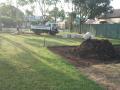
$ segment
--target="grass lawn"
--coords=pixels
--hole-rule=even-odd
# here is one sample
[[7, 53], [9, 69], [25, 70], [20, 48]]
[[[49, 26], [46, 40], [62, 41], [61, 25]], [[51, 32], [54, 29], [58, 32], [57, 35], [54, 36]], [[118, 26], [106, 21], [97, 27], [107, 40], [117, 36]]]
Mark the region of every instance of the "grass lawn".
[[[45, 47], [43, 47], [44, 43], [44, 37], [28, 35], [29, 36], [21, 35], [14, 35], [4, 34], [0, 34], [0, 90], [105, 90], [94, 82], [88, 79], [84, 76], [78, 71], [76, 70], [74, 66], [70, 64], [63, 58], [55, 54], [50, 51]], [[46, 36], [45, 38], [46, 42], [46, 46], [66, 45], [80, 45], [78, 44], [82, 41], [78, 39], [63, 39], [55, 37], [50, 36]], [[115, 44], [120, 42], [119, 39], [117, 43], [117, 41], [114, 42]]]

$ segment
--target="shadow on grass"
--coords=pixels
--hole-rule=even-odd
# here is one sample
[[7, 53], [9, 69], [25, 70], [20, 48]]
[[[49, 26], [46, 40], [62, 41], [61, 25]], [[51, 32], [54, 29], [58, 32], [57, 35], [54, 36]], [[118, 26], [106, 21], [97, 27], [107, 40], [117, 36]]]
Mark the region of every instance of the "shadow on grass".
[[50, 46], [67, 46], [65, 45], [69, 46], [74, 45], [78, 45], [84, 40], [78, 39], [66, 39], [54, 37], [44, 37], [31, 39], [23, 37], [25, 38], [25, 42], [27, 43], [35, 46], [38, 47], [47, 46], [45, 47]]
[[[47, 66], [48, 66], [58, 72], [59, 71], [63, 74], [65, 74], [64, 71], [65, 67], [64, 70], [62, 67], [62, 70], [59, 70], [60, 69], [59, 67], [57, 71], [57, 67], [56, 68], [57, 64], [56, 58], [51, 57], [51, 58], [46, 57], [43, 55], [41, 55], [33, 51], [21, 44], [9, 39], [10, 38], [2, 37], [0, 35], [0, 37], [14, 45], [16, 47], [22, 50], [23, 51], [25, 51], [17, 55], [19, 58], [24, 58], [25, 60], [24, 56], [25, 58], [27, 54], [28, 55], [30, 56], [29, 59], [32, 60], [33, 60], [33, 63], [34, 61], [37, 65], [37, 63], [41, 63]], [[66, 62], [66, 64], [62, 59], [61, 62], [60, 60], [58, 64], [59, 66], [58, 67], [61, 66], [62, 63], [64, 67], [65, 64], [67, 66], [68, 64], [68, 68], [70, 64]], [[32, 59], [30, 59], [31, 57]], [[26, 63], [27, 65], [27, 62]]]
[[[21, 66], [22, 68], [22, 64], [24, 64], [24, 63], [29, 66], [31, 66], [27, 68], [32, 68], [34, 72], [30, 71], [21, 72], [16, 70], [17, 71], [12, 73], [14, 74], [10, 75], [11, 76], [16, 73], [19, 73], [14, 77], [18, 77], [23, 80], [18, 81], [18, 78], [17, 78], [14, 81], [11, 85], [15, 83], [18, 85], [14, 84], [19, 87], [21, 86], [21, 82], [27, 86], [25, 88], [29, 90], [33, 90], [36, 86], [37, 88], [37, 90], [42, 87], [46, 87], [45, 85], [41, 86], [43, 82], [40, 83], [40, 80], [43, 79], [43, 80], [45, 79], [47, 81], [43, 81], [48, 83], [48, 86], [52, 84], [54, 87], [54, 85], [57, 86], [53, 89], [67, 90], [65, 89], [74, 90], [80, 90], [78, 89], [82, 88], [82, 90], [87, 90], [89, 88], [91, 90], [104, 90], [97, 85], [93, 82], [87, 79], [83, 76], [77, 73], [75, 69], [70, 65], [69, 65], [67, 61], [65, 64], [65, 61], [61, 60], [60, 61], [56, 59], [61, 59], [63, 58], [52, 57], [47, 57], [42, 54], [41, 55], [33, 51], [25, 46], [21, 43], [19, 43], [8, 38], [1, 36], [0, 37], [1, 38], [7, 41], [16, 47], [22, 50], [24, 52], [22, 53], [17, 54], [17, 58], [19, 61], [15, 60], [19, 63], [19, 62], [22, 63]], [[13, 67], [12, 63], [8, 64], [12, 66], [9, 67]], [[65, 83], [68, 85], [66, 86], [63, 84], [61, 83]], [[28, 78], [27, 82], [26, 80], [25, 82], [26, 78]], [[48, 90], [49, 90], [50, 87], [47, 87]], [[24, 72], [26, 76], [23, 75]], [[30, 77], [32, 76], [34, 76], [34, 78]], [[30, 60], [31, 61], [26, 61], [26, 60]], [[18, 82], [16, 82], [17, 79]], [[14, 90], [11, 86], [10, 88], [12, 88]], [[15, 68], [18, 66], [14, 67]], [[9, 80], [8, 82], [10, 83]], [[41, 68], [42, 66], [42, 70]], [[27, 77], [28, 75], [29, 77]], [[36, 83], [37, 81], [37, 85]], [[24, 60], [21, 60], [22, 59]], [[27, 84], [28, 83], [30, 84]], [[71, 86], [72, 85], [74, 86]]]

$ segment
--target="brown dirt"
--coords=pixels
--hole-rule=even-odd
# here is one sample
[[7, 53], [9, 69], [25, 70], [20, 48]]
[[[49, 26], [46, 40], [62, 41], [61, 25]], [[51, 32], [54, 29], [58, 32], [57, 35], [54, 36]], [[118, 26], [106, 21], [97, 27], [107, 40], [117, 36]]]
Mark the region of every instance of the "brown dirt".
[[117, 58], [118, 56], [115, 50], [113, 45], [112, 44], [109, 40], [103, 40], [105, 39], [100, 40], [96, 39], [89, 39], [84, 41], [79, 45], [81, 46], [79, 46], [72, 51], [71, 49], [71, 53], [80, 57], [87, 58], [89, 58], [90, 60], [90, 58], [103, 60], [106, 61], [110, 61], [111, 60], [112, 62], [113, 58]]
[[[120, 90], [120, 58], [112, 60], [113, 61], [106, 62], [99, 60], [95, 59], [83, 58], [77, 57], [70, 53], [69, 51], [70, 51], [77, 47], [78, 46], [61, 46], [57, 47], [48, 47], [49, 49], [55, 53], [59, 54], [60, 55], [65, 58], [79, 70], [81, 70], [79, 71], [85, 74], [83, 75], [85, 75], [89, 78], [96, 81], [98, 83], [106, 87], [107, 90]], [[119, 46], [114, 46], [117, 53], [120, 54], [120, 46], [118, 45]]]

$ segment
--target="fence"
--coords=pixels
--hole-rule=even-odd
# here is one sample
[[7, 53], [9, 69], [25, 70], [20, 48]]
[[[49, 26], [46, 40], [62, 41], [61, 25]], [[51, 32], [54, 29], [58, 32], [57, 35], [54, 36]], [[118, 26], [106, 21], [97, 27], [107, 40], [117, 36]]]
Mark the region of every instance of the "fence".
[[105, 37], [109, 38], [113, 38], [120, 39], [120, 24], [82, 24], [84, 25], [76, 26], [75, 25], [74, 31], [77, 32], [86, 33], [87, 32], [91, 32], [96, 36]]

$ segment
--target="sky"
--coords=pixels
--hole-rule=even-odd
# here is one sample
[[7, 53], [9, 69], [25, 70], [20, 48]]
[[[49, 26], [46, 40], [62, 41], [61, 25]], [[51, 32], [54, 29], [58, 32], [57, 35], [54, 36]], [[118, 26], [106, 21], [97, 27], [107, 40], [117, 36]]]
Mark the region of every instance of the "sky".
[[115, 9], [120, 9], [120, 0], [113, 0], [111, 4]]
[[[120, 0], [114, 0], [111, 2], [111, 6], [112, 5], [114, 9], [120, 9]], [[71, 8], [66, 5], [63, 5], [63, 8], [67, 11], [71, 10], [69, 9]], [[28, 6], [26, 7], [20, 7], [20, 8], [24, 13], [26, 9], [31, 8]], [[38, 9], [37, 7], [34, 14], [36, 15], [40, 15], [39, 7]], [[12, 2], [14, 6], [16, 6], [15, 2], [17, 1], [15, 0], [10, 0], [11, 2], [11, 4]], [[7, 1], [8, 0], [0, 0], [0, 3], [3, 3]], [[60, 5], [59, 6], [61, 9]], [[62, 4], [63, 4], [63, 3], [62, 2]]]

